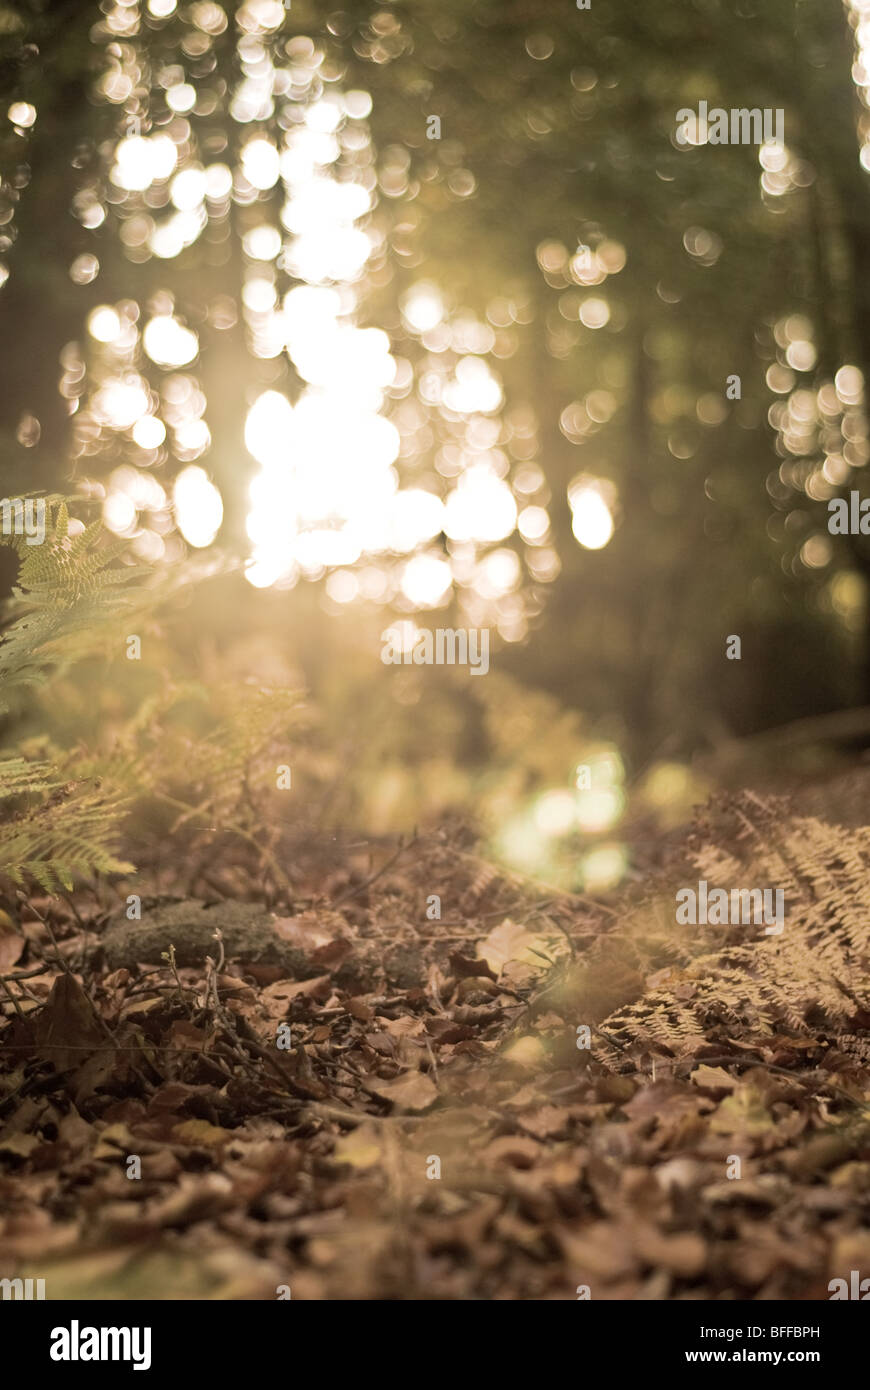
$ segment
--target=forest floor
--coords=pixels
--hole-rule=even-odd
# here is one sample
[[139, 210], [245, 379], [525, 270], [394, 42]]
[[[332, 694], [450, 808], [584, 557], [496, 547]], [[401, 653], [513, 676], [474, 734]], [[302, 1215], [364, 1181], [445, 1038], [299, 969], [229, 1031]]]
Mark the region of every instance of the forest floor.
[[[161, 869], [137, 922], [91, 894], [27, 900], [0, 929], [0, 1274], [45, 1278], [47, 1297], [89, 1299], [827, 1299], [829, 1280], [870, 1268], [870, 1027], [867, 773], [787, 806], [744, 795], [708, 812], [639, 884], [604, 902], [544, 892], [486, 866], [456, 825], [403, 845], [331, 843], [295, 860], [294, 900], [264, 902], [260, 875], [224, 845], [186, 881]], [[675, 927], [674, 885], [718, 876], [744, 887], [786, 882], [786, 930], [776, 939], [757, 926]], [[799, 868], [788, 847], [804, 846]]]

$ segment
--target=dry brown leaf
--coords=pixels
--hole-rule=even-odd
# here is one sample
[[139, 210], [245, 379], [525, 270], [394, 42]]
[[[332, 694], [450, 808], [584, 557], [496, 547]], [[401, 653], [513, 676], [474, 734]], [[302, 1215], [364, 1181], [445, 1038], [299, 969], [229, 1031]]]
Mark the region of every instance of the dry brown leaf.
[[457, 951], [450, 952], [449, 961], [452, 973], [458, 979], [480, 977], [487, 977], [494, 981], [498, 977], [485, 959], [469, 957]]
[[349, 1133], [341, 1136], [336, 1142], [333, 1155], [336, 1162], [349, 1164], [356, 1169], [366, 1169], [381, 1163], [383, 1156], [381, 1138], [378, 1126], [371, 1122], [365, 1122]]
[[334, 939], [335, 933], [319, 924], [316, 917], [304, 915], [292, 917], [276, 917], [273, 924], [276, 934], [284, 940], [303, 951], [310, 952], [327, 945]]
[[173, 1126], [172, 1133], [175, 1138], [183, 1144], [199, 1147], [212, 1148], [218, 1148], [233, 1138], [233, 1132], [218, 1126], [214, 1126], [205, 1120], [193, 1118], [182, 1122]]
[[663, 1268], [684, 1278], [697, 1277], [705, 1267], [707, 1247], [703, 1238], [693, 1231], [667, 1235], [651, 1224], [639, 1222], [634, 1225], [635, 1248], [645, 1261], [659, 1268]]
[[700, 1065], [690, 1073], [690, 1080], [696, 1085], [705, 1090], [720, 1091], [733, 1091], [739, 1084], [739, 1080], [729, 1075], [723, 1068]]
[[504, 1135], [494, 1140], [484, 1151], [483, 1157], [491, 1162], [506, 1163], [519, 1168], [529, 1168], [541, 1157], [544, 1151], [539, 1143], [526, 1136], [514, 1135]]
[[745, 1083], [740, 1083], [733, 1093], [724, 1099], [710, 1119], [710, 1129], [712, 1133], [723, 1134], [743, 1133], [753, 1136], [763, 1134], [773, 1129], [773, 1120], [764, 1102], [763, 1098], [755, 1088]]
[[22, 1158], [26, 1158], [44, 1142], [39, 1136], [23, 1133], [14, 1133], [0, 1139], [0, 1152], [13, 1155]]
[[417, 1071], [409, 1071], [390, 1081], [379, 1081], [368, 1088], [375, 1094], [393, 1103], [398, 1109], [416, 1112], [428, 1109], [438, 1098], [438, 1089], [427, 1074]]
[[506, 918], [501, 924], [494, 928], [483, 941], [478, 943], [478, 955], [490, 968], [493, 978], [497, 978], [508, 963], [517, 962], [524, 964], [531, 970], [541, 972], [549, 969], [552, 958], [548, 942], [546, 938]]
[[96, 1019], [91, 1005], [81, 986], [69, 975], [63, 972], [55, 981], [50, 997], [36, 1021], [36, 1046], [40, 1054], [49, 1060], [61, 1071], [82, 1063], [90, 1050], [106, 1046], [107, 1040]]
[[330, 988], [330, 975], [324, 975], [302, 981], [293, 981], [283, 980], [265, 987], [261, 991], [261, 1000], [271, 1018], [283, 1018], [291, 1001], [298, 997], [314, 998], [325, 997]]

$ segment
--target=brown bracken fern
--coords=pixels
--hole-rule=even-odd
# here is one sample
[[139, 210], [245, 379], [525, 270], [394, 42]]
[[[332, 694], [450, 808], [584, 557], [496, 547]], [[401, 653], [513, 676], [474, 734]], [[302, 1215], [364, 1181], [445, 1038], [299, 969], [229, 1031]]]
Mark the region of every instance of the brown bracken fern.
[[[693, 940], [699, 953], [686, 964], [657, 972], [643, 997], [615, 1011], [601, 1026], [622, 1048], [639, 1046], [686, 1056], [712, 1038], [761, 1040], [782, 1032], [835, 1038], [840, 1045], [870, 1018], [870, 827], [847, 828], [814, 816], [794, 815], [784, 800], [746, 793], [717, 802], [701, 815], [691, 838], [682, 883], [689, 884], [688, 870], [714, 888], [782, 888], [786, 916], [781, 934], [766, 934], [764, 925], [672, 928], [672, 957], [691, 955]], [[646, 939], [639, 938], [639, 965], [661, 961], [643, 962]], [[663, 893], [658, 902], [675, 902]]]

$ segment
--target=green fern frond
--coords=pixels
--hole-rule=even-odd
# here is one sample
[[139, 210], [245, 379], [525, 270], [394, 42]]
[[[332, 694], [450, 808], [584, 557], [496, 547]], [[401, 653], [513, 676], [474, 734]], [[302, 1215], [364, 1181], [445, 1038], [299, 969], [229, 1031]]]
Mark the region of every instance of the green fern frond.
[[23, 795], [48, 792], [61, 784], [53, 779], [54, 769], [50, 762], [33, 762], [21, 757], [7, 757], [0, 759], [0, 801]]
[[94, 652], [107, 628], [130, 603], [137, 590], [132, 586], [148, 570], [112, 564], [125, 549], [125, 541], [103, 544], [103, 528], [97, 521], [72, 538], [66, 502], [45, 498], [50, 524], [42, 544], [29, 546], [26, 536], [2, 535], [0, 541], [15, 548], [21, 561], [17, 585], [7, 609], [5, 630], [0, 636], [0, 710], [8, 709], [8, 697], [13, 690], [43, 684], [51, 670]]
[[[45, 683], [49, 676], [73, 661], [95, 653], [121, 613], [143, 592], [134, 585], [145, 569], [114, 565], [127, 543], [114, 541], [105, 545], [102, 525], [97, 521], [71, 537], [67, 503], [59, 497], [42, 498], [47, 514], [46, 534], [40, 544], [29, 544], [27, 535], [0, 535], [0, 542], [16, 549], [20, 560], [18, 583], [4, 613], [4, 627], [0, 635], [0, 710], [7, 710], [11, 693]], [[130, 797], [119, 780], [93, 774], [83, 754], [59, 755], [59, 766], [42, 756], [28, 758], [20, 753], [0, 757], [0, 792], [4, 821], [0, 836], [0, 876], [22, 886], [32, 881], [49, 893], [71, 888], [75, 879], [101, 873], [129, 872], [133, 867], [117, 856], [116, 846]]]
[[95, 784], [68, 783], [45, 799], [19, 813], [0, 835], [0, 874], [20, 885], [32, 880], [49, 892], [72, 888], [75, 879], [92, 875], [132, 872], [133, 866], [117, 857], [115, 850], [120, 824], [127, 807], [127, 798], [119, 791], [107, 793]]

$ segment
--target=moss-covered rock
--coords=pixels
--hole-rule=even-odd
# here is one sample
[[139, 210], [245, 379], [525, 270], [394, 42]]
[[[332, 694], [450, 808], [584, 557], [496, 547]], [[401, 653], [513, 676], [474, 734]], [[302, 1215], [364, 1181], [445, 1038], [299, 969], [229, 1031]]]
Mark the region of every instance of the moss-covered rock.
[[151, 904], [143, 900], [141, 920], [128, 920], [124, 911], [112, 918], [100, 942], [109, 969], [133, 967], [139, 962], [158, 965], [163, 964], [163, 954], [174, 945], [176, 963], [181, 966], [201, 966], [208, 955], [217, 960], [219, 946], [213, 935], [217, 928], [221, 931], [227, 960], [285, 967], [292, 978], [303, 979], [322, 973], [322, 968], [312, 965], [304, 952], [285, 941], [276, 933], [274, 916], [259, 905], [233, 902], [223, 902], [208, 906], [196, 899]]

